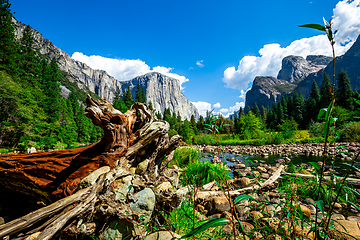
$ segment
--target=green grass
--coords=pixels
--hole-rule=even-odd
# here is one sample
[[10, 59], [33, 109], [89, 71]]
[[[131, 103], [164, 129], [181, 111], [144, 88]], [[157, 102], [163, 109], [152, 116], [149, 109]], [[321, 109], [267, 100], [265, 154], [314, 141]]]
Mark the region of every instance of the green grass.
[[194, 163], [199, 160], [200, 152], [196, 149], [195, 149], [188, 147], [181, 147], [183, 148], [178, 148], [176, 149], [172, 160], [169, 164], [169, 166], [176, 165], [181, 168], [183, 168], [190, 164]]
[[224, 183], [226, 179], [231, 179], [230, 170], [223, 164], [214, 164], [208, 161], [196, 161], [196, 162], [189, 164], [184, 170], [180, 177], [180, 181], [182, 185], [190, 185], [194, 183], [198, 186], [202, 186], [206, 184], [215, 180], [220, 183]]

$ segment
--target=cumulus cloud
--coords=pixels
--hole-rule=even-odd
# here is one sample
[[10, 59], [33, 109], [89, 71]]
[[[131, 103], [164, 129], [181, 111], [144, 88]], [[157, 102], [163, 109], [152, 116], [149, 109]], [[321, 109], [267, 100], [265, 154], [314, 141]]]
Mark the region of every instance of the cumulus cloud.
[[124, 59], [120, 59], [108, 58], [96, 55], [87, 56], [80, 52], [73, 52], [72, 58], [78, 61], [82, 62], [86, 64], [93, 69], [97, 69], [104, 70], [116, 79], [122, 81], [129, 80], [152, 71], [161, 73], [165, 75], [179, 80], [181, 85], [181, 89], [183, 89], [182, 84], [190, 80], [185, 77], [171, 72], [174, 69], [170, 68], [161, 66], [157, 66], [152, 69], [143, 61], [139, 60]]
[[196, 65], [200, 67], [201, 68], [205, 66], [203, 63], [203, 60], [200, 60], [196, 62]]
[[237, 111], [241, 108], [240, 107], [244, 108], [245, 106], [245, 102], [236, 102], [234, 106], [232, 106], [228, 109], [224, 108], [220, 110], [218, 114], [220, 114], [224, 116], [226, 118], [227, 118], [235, 112], [233, 111]]
[[[237, 68], [234, 66], [227, 68], [224, 72], [223, 82], [225, 82], [227, 87], [241, 90], [248, 89], [256, 76], [274, 76], [276, 77], [281, 67], [281, 62], [283, 58], [289, 55], [294, 55], [306, 57], [308, 55], [332, 55], [330, 46], [325, 33], [314, 37], [300, 39], [292, 42], [289, 46], [283, 47], [276, 43], [264, 45], [259, 51], [259, 56], [246, 56], [241, 59]], [[336, 36], [336, 45], [335, 47], [337, 56], [344, 54], [351, 46], [356, 39], [360, 31], [360, 18], [358, 17], [360, 14], [360, 0], [349, 1], [345, 0], [339, 2], [333, 11], [333, 25], [334, 29], [340, 29]]]
[[227, 108], [223, 108], [219, 110], [221, 111], [219, 112], [223, 113], [227, 113], [229, 110]]
[[196, 107], [198, 110], [200, 115], [204, 117], [206, 116], [206, 111], [211, 111], [211, 104], [207, 102], [201, 101], [197, 101], [199, 102], [192, 102]]
[[212, 106], [214, 107], [212, 108], [220, 108], [221, 106], [222, 105], [218, 102]]

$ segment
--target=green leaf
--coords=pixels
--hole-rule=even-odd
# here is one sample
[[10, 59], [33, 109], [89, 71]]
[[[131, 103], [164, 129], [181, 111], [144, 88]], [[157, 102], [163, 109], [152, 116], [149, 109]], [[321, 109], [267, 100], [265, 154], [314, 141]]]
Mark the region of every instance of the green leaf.
[[316, 162], [309, 162], [309, 164], [311, 164], [317, 171], [318, 173], [319, 171], [320, 173], [321, 169], [320, 165]]
[[345, 189], [350, 192], [351, 192], [355, 195], [359, 197], [360, 197], [360, 193], [357, 191], [353, 189], [346, 186], [344, 186], [344, 190]]
[[359, 211], [360, 211], [360, 208], [353, 203], [349, 201], [348, 202], [352, 205]]
[[210, 219], [209, 219], [203, 224], [199, 226], [193, 230], [191, 231], [187, 234], [181, 237], [180, 239], [185, 239], [196, 235], [208, 229], [208, 228], [220, 226], [226, 225], [229, 221], [228, 219], [220, 218], [221, 219], [212, 218]]
[[342, 163], [340, 164], [351, 168], [355, 170], [356, 171], [360, 172], [360, 169], [359, 168], [348, 163]]
[[325, 31], [325, 27], [319, 24], [307, 24], [303, 25], [298, 25], [299, 27], [303, 27], [308, 28], [315, 29], [323, 31]]
[[249, 195], [243, 194], [245, 195], [241, 195], [236, 198], [234, 202], [234, 204], [236, 204], [244, 200], [249, 199], [253, 199], [253, 197]]
[[319, 110], [319, 113], [317, 118], [320, 119], [321, 119], [321, 118], [323, 115], [327, 110], [327, 108], [323, 108]]
[[314, 202], [316, 203], [316, 204], [322, 213], [324, 214], [324, 204], [323, 200], [319, 200]]
[[327, 34], [329, 40], [331, 43], [333, 39], [331, 27], [329, 23], [324, 19], [326, 18], [323, 18], [324, 23], [325, 27], [325, 30]]

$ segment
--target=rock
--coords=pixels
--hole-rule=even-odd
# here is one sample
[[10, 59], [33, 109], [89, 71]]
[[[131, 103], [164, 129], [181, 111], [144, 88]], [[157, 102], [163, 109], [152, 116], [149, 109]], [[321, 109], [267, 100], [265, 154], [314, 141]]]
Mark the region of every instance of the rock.
[[267, 171], [264, 167], [258, 166], [259, 167], [255, 168], [259, 170], [259, 172], [264, 173], [268, 172]]
[[347, 217], [347, 220], [351, 221], [360, 222], [360, 216], [351, 216]]
[[258, 211], [254, 211], [250, 212], [250, 215], [253, 219], [258, 220], [264, 217], [262, 213]]
[[32, 147], [27, 149], [27, 153], [36, 153], [37, 151], [35, 147]]
[[[80, 61], [77, 61], [75, 56], [72, 57], [60, 49], [55, 46], [50, 41], [45, 39], [38, 31], [31, 29], [32, 34], [34, 38], [34, 47], [38, 53], [49, 59], [56, 58], [60, 70], [66, 72], [66, 78], [81, 89], [88, 89], [99, 96], [112, 102], [116, 88], [119, 88], [122, 95], [129, 86], [133, 96], [136, 96], [136, 88], [138, 84], [146, 93], [146, 102], [152, 102], [155, 111], [163, 114], [166, 108], [172, 113], [180, 114], [181, 118], [190, 120], [193, 114], [196, 120], [199, 118], [199, 113], [195, 105], [187, 99], [181, 91], [181, 84], [179, 80], [157, 72], [150, 72], [144, 75], [133, 78], [132, 80], [122, 81], [126, 79], [116, 79], [103, 70], [92, 69], [86, 64]], [[19, 41], [26, 26], [28, 26], [15, 20], [14, 28], [16, 37]], [[69, 90], [61, 92], [65, 95], [69, 94]], [[129, 74], [129, 78], [134, 77]]]
[[225, 160], [232, 162], [236, 162], [236, 159], [233, 157], [229, 157]]
[[331, 219], [336, 220], [345, 220], [345, 217], [341, 214], [334, 213], [333, 215], [332, 213]]
[[209, 183], [202, 186], [203, 189], [205, 190], [209, 190], [216, 184], [215, 181], [213, 181]]
[[170, 182], [164, 182], [157, 186], [157, 190], [158, 189], [161, 191], [168, 191], [172, 189], [172, 186]]
[[271, 218], [274, 217], [276, 211], [274, 206], [272, 205], [266, 205], [263, 210], [262, 213], [263, 215]]
[[230, 211], [230, 204], [226, 197], [213, 197], [212, 199], [214, 211], [216, 212], [220, 212], [221, 213], [226, 211]]
[[88, 187], [94, 184], [100, 175], [101, 175], [110, 171], [110, 167], [108, 166], [104, 166], [94, 171], [90, 174], [81, 180], [78, 186], [79, 189], [83, 189]]
[[105, 240], [109, 239], [116, 240], [124, 240], [122, 239], [132, 240], [134, 239], [133, 235], [134, 227], [132, 223], [124, 219], [120, 220], [118, 219], [114, 219], [110, 221], [109, 222], [109, 223], [105, 230], [103, 231], [99, 237], [100, 240]]
[[215, 213], [217, 214], [213, 214], [208, 217], [208, 219], [213, 218], [217, 218], [217, 219], [221, 218], [221, 214], [219, 213]]
[[212, 162], [215, 163], [221, 163], [221, 159], [217, 156], [215, 156], [212, 158]]
[[[120, 200], [125, 200], [129, 191], [130, 186], [132, 185], [131, 181], [130, 181], [123, 183], [122, 184], [122, 180], [120, 180], [116, 182], [118, 182], [118, 186], [115, 190], [115, 200], [119, 201]], [[132, 188], [130, 190], [133, 194], [134, 190], [133, 188]]]
[[135, 173], [140, 174], [144, 173], [147, 170], [149, 162], [149, 159], [147, 159], [142, 162], [140, 162], [136, 168], [136, 169]]
[[246, 165], [244, 164], [238, 163], [240, 164], [237, 164], [230, 167], [233, 169], [242, 169], [246, 168]]
[[[356, 239], [360, 239], [360, 230], [358, 226], [358, 222], [346, 220], [339, 220], [334, 223], [336, 231], [333, 231], [333, 233], [335, 237], [335, 239], [340, 240], [353, 240], [355, 236]], [[343, 234], [341, 233], [345, 232], [344, 229], [345, 227], [346, 231], [347, 234]], [[346, 235], [349, 234], [350, 236]]]
[[176, 238], [181, 238], [181, 236], [177, 234], [170, 231], [160, 231], [151, 234], [144, 238], [146, 239], [143, 240], [170, 240]]
[[243, 188], [250, 185], [251, 182], [250, 178], [246, 177], [244, 177], [240, 178], [237, 182], [241, 185], [240, 186]]
[[334, 203], [334, 208], [337, 209], [341, 209], [342, 207], [342, 205], [338, 203]]
[[145, 189], [135, 194], [134, 198], [138, 200], [135, 203], [131, 201], [130, 205], [131, 211], [140, 213], [141, 214], [145, 215], [145, 218], [141, 219], [146, 223], [148, 223], [151, 217], [152, 212], [154, 209], [156, 199], [155, 196], [154, 192], [149, 188], [145, 188]]
[[306, 217], [310, 218], [311, 214], [311, 210], [307, 207], [303, 205], [300, 205], [300, 209]]

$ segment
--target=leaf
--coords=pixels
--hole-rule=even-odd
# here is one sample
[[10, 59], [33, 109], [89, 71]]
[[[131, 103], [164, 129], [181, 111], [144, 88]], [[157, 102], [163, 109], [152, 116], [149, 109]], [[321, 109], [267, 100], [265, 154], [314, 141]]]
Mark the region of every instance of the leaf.
[[314, 202], [316, 203], [316, 204], [322, 213], [324, 214], [324, 204], [323, 200], [319, 200]]
[[307, 24], [303, 25], [298, 25], [299, 27], [303, 27], [308, 28], [315, 29], [323, 31], [325, 31], [325, 27], [319, 24]]
[[320, 165], [316, 162], [309, 162], [309, 164], [311, 164], [317, 171], [318, 173], [319, 171], [320, 173], [321, 169]]
[[349, 201], [348, 202], [352, 205], [359, 211], [360, 211], [360, 207], [357, 206], [353, 203]]
[[333, 39], [332, 33], [331, 26], [325, 19], [324, 17], [323, 19], [325, 27], [325, 30], [327, 34], [329, 41], [331, 42]]
[[327, 110], [327, 108], [323, 108], [319, 110], [319, 113], [317, 118], [320, 119], [321, 119], [321, 118], [323, 115]]
[[234, 204], [236, 204], [244, 200], [249, 199], [253, 199], [253, 197], [249, 195], [243, 194], [245, 195], [241, 195], [236, 198], [234, 202]]
[[340, 164], [351, 168], [359, 172], [360, 172], [360, 169], [359, 168], [348, 163], [342, 163]]
[[203, 224], [199, 226], [193, 230], [191, 231], [187, 234], [181, 237], [180, 239], [185, 239], [196, 235], [208, 229], [208, 228], [220, 226], [226, 225], [229, 221], [228, 219], [220, 218], [221, 219], [211, 218]]
[[357, 195], [360, 199], [360, 193], [357, 191], [353, 189], [346, 186], [344, 186], [344, 190], [345, 189], [350, 192], [351, 192], [355, 195]]

